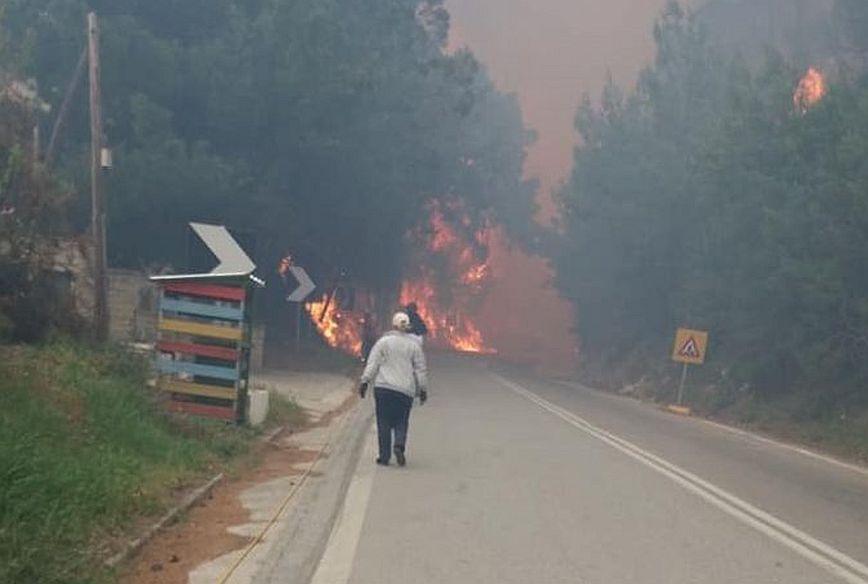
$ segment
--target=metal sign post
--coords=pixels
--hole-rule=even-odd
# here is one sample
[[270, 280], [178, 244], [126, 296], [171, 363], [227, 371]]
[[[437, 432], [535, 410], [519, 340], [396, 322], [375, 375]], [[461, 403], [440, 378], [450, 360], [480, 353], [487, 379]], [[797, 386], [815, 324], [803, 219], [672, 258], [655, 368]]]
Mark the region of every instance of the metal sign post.
[[687, 375], [688, 367], [688, 363], [683, 363], [682, 368], [682, 372], [679, 385], [677, 397], [677, 405], [682, 407], [683, 403], [684, 387]]

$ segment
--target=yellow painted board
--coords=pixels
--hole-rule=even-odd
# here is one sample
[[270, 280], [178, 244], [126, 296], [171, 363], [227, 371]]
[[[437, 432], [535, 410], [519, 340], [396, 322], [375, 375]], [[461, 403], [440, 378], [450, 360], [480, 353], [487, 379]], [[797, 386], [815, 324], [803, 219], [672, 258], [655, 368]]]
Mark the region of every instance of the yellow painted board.
[[188, 334], [196, 336], [240, 341], [242, 337], [242, 329], [231, 327], [211, 325], [193, 322], [174, 319], [161, 319], [159, 326], [160, 330]]
[[708, 344], [708, 332], [681, 328], [677, 331], [675, 342], [673, 348], [672, 359], [677, 362], [698, 365], [704, 363]]
[[182, 381], [166, 378], [160, 379], [160, 388], [164, 391], [204, 397], [208, 397], [220, 399], [235, 400], [237, 396], [236, 388], [228, 387], [213, 386]]

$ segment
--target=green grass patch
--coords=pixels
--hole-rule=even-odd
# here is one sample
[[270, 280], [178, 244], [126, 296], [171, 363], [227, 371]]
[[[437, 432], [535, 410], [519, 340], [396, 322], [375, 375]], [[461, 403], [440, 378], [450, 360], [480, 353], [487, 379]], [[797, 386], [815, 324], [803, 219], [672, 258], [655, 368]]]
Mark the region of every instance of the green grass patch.
[[222, 422], [178, 417], [165, 413], [158, 404], [156, 392], [145, 387], [146, 363], [141, 359], [120, 351], [98, 351], [69, 342], [37, 348], [0, 348], [0, 582], [11, 584], [66, 584], [109, 581], [112, 575], [103, 569], [95, 551], [101, 543], [120, 534], [138, 517], [159, 514], [174, 491], [189, 484], [229, 460], [248, 451], [254, 433]]

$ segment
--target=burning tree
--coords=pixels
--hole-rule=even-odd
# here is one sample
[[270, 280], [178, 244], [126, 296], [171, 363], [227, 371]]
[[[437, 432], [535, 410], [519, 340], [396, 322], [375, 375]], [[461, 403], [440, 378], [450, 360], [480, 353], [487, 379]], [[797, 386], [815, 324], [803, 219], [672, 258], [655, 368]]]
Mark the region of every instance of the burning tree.
[[798, 112], [804, 115], [809, 110], [815, 106], [825, 97], [828, 92], [828, 86], [824, 76], [818, 69], [811, 67], [800, 81], [797, 87], [793, 97], [794, 106]]
[[430, 205], [427, 223], [408, 235], [418, 248], [410, 271], [411, 277], [403, 282], [400, 294], [400, 304], [417, 303], [420, 314], [428, 325], [431, 341], [433, 345], [465, 352], [484, 353], [493, 351], [486, 343], [480, 330], [473, 318], [490, 282], [491, 271], [488, 262], [489, 230], [484, 226], [476, 230], [460, 202], [434, 203]]

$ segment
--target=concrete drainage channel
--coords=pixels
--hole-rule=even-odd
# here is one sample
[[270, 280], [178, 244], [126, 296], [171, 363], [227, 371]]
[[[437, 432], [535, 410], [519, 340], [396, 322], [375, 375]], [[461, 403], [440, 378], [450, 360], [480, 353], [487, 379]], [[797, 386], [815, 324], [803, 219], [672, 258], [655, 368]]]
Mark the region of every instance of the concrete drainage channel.
[[325, 550], [334, 525], [339, 515], [356, 467], [364, 445], [364, 438], [372, 422], [373, 413], [365, 402], [359, 402], [349, 413], [323, 452], [316, 476], [311, 475], [302, 489], [296, 493], [292, 512], [281, 518], [270, 534], [267, 549], [258, 557], [250, 556], [246, 561], [254, 563], [243, 571], [253, 576], [249, 578], [239, 577], [237, 581], [229, 576], [222, 584], [237, 584], [241, 582], [251, 582], [255, 584], [308, 584], [312, 578]]
[[[320, 443], [315, 460], [308, 465], [303, 474], [283, 485], [284, 492], [268, 506], [261, 507], [255, 512], [248, 507], [252, 521], [243, 527], [255, 527], [255, 533], [248, 532], [246, 536], [252, 539], [248, 545], [201, 565], [187, 575], [186, 581], [197, 584], [309, 583], [317, 568], [339, 515], [364, 446], [364, 438], [371, 426], [373, 412], [366, 402], [358, 402], [320, 428]], [[138, 538], [106, 562], [111, 568], [126, 563], [167, 526], [174, 522], [179, 516], [208, 496], [223, 479], [222, 474], [214, 477], [188, 494], [183, 500]], [[272, 442], [280, 438], [282, 427], [262, 438], [262, 442]]]
[[[180, 502], [168, 511], [156, 522], [139, 536], [125, 545], [122, 550], [105, 561], [105, 565], [109, 568], [116, 568], [131, 558], [137, 553], [162, 530], [173, 522], [182, 514], [207, 497], [220, 482], [225, 478], [223, 473], [218, 473], [203, 484], [189, 492]], [[274, 429], [260, 439], [263, 444], [271, 442], [287, 428], [282, 426]]]

